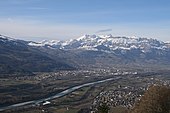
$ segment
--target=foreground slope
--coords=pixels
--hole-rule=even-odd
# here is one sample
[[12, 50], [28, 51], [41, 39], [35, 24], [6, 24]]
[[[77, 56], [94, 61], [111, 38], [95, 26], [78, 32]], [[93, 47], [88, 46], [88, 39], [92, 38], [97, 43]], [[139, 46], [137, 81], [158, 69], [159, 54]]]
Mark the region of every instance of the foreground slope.
[[136, 104], [131, 112], [132, 113], [169, 113], [170, 111], [170, 88], [167, 86], [151, 86], [146, 92], [139, 102], [139, 103]]

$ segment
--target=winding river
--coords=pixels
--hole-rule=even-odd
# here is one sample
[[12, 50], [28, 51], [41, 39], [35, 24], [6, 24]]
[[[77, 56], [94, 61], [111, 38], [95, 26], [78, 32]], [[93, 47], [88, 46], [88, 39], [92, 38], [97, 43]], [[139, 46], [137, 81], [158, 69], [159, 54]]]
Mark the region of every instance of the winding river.
[[9, 106], [4, 107], [0, 107], [0, 111], [3, 111], [8, 109], [12, 109], [18, 107], [30, 105], [37, 105], [46, 101], [52, 100], [66, 95], [74, 91], [83, 87], [89, 86], [97, 84], [106, 82], [114, 80], [117, 80], [121, 78], [122, 77], [114, 77], [116, 78], [111, 78], [107, 79], [94, 82], [86, 83], [81, 85], [75, 86], [71, 88], [69, 88], [61, 92], [56, 94], [57, 95], [52, 96], [42, 99], [30, 101], [20, 103], [11, 105]]

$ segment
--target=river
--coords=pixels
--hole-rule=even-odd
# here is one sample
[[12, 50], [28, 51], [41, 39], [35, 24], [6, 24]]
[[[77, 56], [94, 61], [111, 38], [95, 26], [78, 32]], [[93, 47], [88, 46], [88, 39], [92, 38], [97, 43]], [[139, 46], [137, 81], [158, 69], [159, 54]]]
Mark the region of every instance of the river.
[[61, 97], [66, 95], [74, 91], [83, 87], [89, 86], [97, 84], [106, 82], [114, 80], [117, 80], [121, 78], [122, 77], [114, 77], [116, 78], [111, 78], [107, 79], [94, 82], [87, 83], [80, 85], [69, 88], [59, 93], [58, 93], [55, 95], [42, 99], [30, 101], [20, 103], [11, 105], [9, 106], [2, 107], [1, 106], [0, 111], [8, 110], [6, 109], [12, 109], [18, 107], [30, 105], [37, 105], [46, 101], [48, 101]]

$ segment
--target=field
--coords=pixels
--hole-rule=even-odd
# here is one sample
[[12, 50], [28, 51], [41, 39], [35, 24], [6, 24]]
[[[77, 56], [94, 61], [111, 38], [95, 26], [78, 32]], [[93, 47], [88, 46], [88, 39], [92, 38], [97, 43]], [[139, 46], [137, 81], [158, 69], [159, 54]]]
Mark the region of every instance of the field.
[[[0, 78], [0, 107], [31, 100], [35, 100], [51, 96], [71, 87], [95, 81], [106, 79], [108, 78], [121, 77], [120, 81], [115, 80], [90, 86], [84, 87], [72, 92], [65, 96], [51, 100], [50, 99], [50, 104], [46, 105], [36, 105], [17, 107], [15, 109], [11, 109], [3, 111], [3, 113], [45, 113], [43, 112], [52, 113], [87, 113], [96, 109], [100, 103], [106, 101], [111, 107], [110, 111], [113, 113], [120, 113], [129, 109], [126, 105], [126, 100], [122, 100], [126, 97], [128, 97], [129, 92], [133, 92], [132, 93], [135, 99], [140, 95], [142, 95], [144, 91], [148, 86], [152, 84], [163, 83], [169, 83], [170, 78], [166, 71], [156, 72], [148, 72], [142, 73], [142, 71], [136, 72], [137, 70], [131, 71], [133, 70], [126, 70], [121, 71], [111, 70], [106, 70], [100, 69], [102, 70], [97, 70], [69, 71], [65, 71], [53, 73], [37, 73], [33, 76], [24, 76], [16, 77]], [[117, 99], [117, 92], [121, 95], [120, 102], [116, 105], [110, 101], [115, 96]], [[125, 101], [123, 105], [121, 101]], [[133, 102], [129, 104], [135, 104]]]

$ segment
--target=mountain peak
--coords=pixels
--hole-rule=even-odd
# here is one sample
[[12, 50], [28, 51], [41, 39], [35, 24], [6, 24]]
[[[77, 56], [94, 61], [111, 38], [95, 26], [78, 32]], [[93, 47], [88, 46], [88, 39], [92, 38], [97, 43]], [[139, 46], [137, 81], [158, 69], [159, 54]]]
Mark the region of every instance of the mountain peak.
[[112, 38], [114, 37], [110, 34], [106, 35], [98, 35], [102, 38]]
[[99, 51], [103, 49], [106, 51], [110, 51], [113, 52], [117, 50], [131, 50], [138, 49], [142, 51], [150, 51], [147, 49], [157, 49], [162, 50], [166, 48], [169, 48], [169, 44], [165, 44], [164, 42], [154, 39], [150, 38], [143, 38], [135, 36], [127, 37], [114, 37], [110, 34], [106, 35], [90, 35], [86, 34], [76, 39], [72, 39], [67, 41], [58, 41], [54, 40], [48, 41], [43, 41], [39, 43], [31, 43], [28, 45], [35, 46], [49, 46], [53, 48], [66, 49], [77, 49], [94, 50], [99, 50]]
[[98, 36], [96, 35], [90, 35], [86, 34], [76, 39], [77, 41], [78, 39], [78, 41], [87, 39], [96, 38]]
[[141, 37], [133, 36], [128, 37], [134, 39], [139, 39]]

